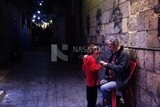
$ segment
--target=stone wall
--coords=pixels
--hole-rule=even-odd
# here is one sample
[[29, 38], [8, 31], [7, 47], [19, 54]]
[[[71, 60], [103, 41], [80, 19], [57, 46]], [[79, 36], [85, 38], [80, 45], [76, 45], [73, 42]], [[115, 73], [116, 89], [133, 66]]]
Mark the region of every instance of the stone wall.
[[83, 24], [82, 24], [84, 32], [88, 39], [88, 43], [97, 43], [102, 45], [109, 36], [117, 36], [123, 42], [125, 47], [130, 47], [129, 50], [132, 49], [137, 53], [138, 59], [137, 57], [138, 65], [136, 72], [136, 79], [135, 83], [136, 83], [135, 89], [136, 101], [137, 107], [160, 107], [160, 41], [157, 36], [158, 30], [157, 31], [158, 25], [158, 14], [154, 14], [153, 7], [158, 4], [158, 0], [83, 0], [82, 11], [82, 20]]
[[11, 58], [14, 54], [17, 48], [17, 42], [20, 41], [21, 37], [21, 35], [22, 31], [21, 33], [22, 28], [21, 24], [22, 20], [21, 22], [21, 16], [20, 9], [15, 6], [11, 1], [1, 0], [0, 7], [0, 65], [3, 64], [5, 64], [9, 62]]
[[9, 60], [9, 30], [8, 32], [9, 28], [8, 30], [9, 22], [7, 12], [8, 12], [7, 9], [7, 2], [4, 0], [2, 0], [0, 4], [0, 64], [3, 64]]

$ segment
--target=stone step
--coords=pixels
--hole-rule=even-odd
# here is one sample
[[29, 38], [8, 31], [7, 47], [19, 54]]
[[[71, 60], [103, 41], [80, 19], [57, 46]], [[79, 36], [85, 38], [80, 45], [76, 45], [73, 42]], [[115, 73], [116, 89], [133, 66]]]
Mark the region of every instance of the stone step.
[[6, 94], [6, 92], [2, 90], [0, 90], [0, 100], [4, 99], [3, 98]]
[[0, 82], [1, 84], [10, 70], [7, 69], [3, 70], [5, 69], [0, 69]]
[[[6, 76], [10, 70], [6, 69], [8, 70], [4, 69], [6, 70], [2, 69], [0, 69], [0, 84], [3, 82]], [[0, 100], [4, 99], [3, 98], [6, 94], [7, 93], [3, 90], [0, 90]]]

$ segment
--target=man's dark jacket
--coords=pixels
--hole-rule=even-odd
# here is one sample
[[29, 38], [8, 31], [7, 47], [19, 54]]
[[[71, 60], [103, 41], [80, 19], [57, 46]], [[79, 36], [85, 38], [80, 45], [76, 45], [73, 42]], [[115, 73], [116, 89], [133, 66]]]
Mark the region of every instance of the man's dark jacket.
[[[120, 85], [124, 85], [123, 82], [125, 82], [129, 76], [129, 68], [130, 58], [129, 54], [125, 51], [124, 50], [122, 46], [121, 47], [116, 53], [112, 54], [109, 60], [109, 61], [108, 65], [107, 63], [106, 72], [105, 71], [106, 75], [110, 75], [108, 74], [109, 70], [112, 70], [114, 74], [114, 79], [116, 82], [118, 86], [117, 88], [123, 87]], [[115, 57], [114, 61], [112, 64], [112, 60], [115, 55]]]

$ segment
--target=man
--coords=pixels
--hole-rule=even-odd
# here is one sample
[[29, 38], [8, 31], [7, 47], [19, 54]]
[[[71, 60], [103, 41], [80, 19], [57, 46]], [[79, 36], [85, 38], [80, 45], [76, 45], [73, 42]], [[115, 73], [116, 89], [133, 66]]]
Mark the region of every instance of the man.
[[127, 78], [129, 75], [129, 67], [130, 57], [128, 53], [124, 51], [123, 46], [120, 45], [120, 42], [118, 38], [114, 37], [113, 37], [109, 39], [108, 38], [107, 43], [108, 49], [110, 50], [112, 54], [110, 58], [108, 63], [103, 61], [100, 61], [101, 64], [105, 67], [106, 67], [106, 72], [104, 73], [108, 76], [109, 82], [106, 83], [101, 86], [100, 89], [102, 93], [103, 97], [106, 101], [106, 105], [110, 106], [111, 104], [111, 91], [114, 90], [118, 89], [122, 87], [123, 83]]

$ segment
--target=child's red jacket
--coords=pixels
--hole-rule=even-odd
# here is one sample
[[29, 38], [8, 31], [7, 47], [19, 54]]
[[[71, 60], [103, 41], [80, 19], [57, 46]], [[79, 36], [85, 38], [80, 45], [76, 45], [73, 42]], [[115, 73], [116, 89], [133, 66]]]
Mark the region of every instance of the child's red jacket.
[[97, 63], [96, 59], [92, 56], [94, 55], [85, 55], [83, 59], [83, 62], [82, 69], [84, 72], [86, 76], [86, 85], [89, 86], [96, 86], [98, 83], [98, 72], [101, 68], [101, 65]]

